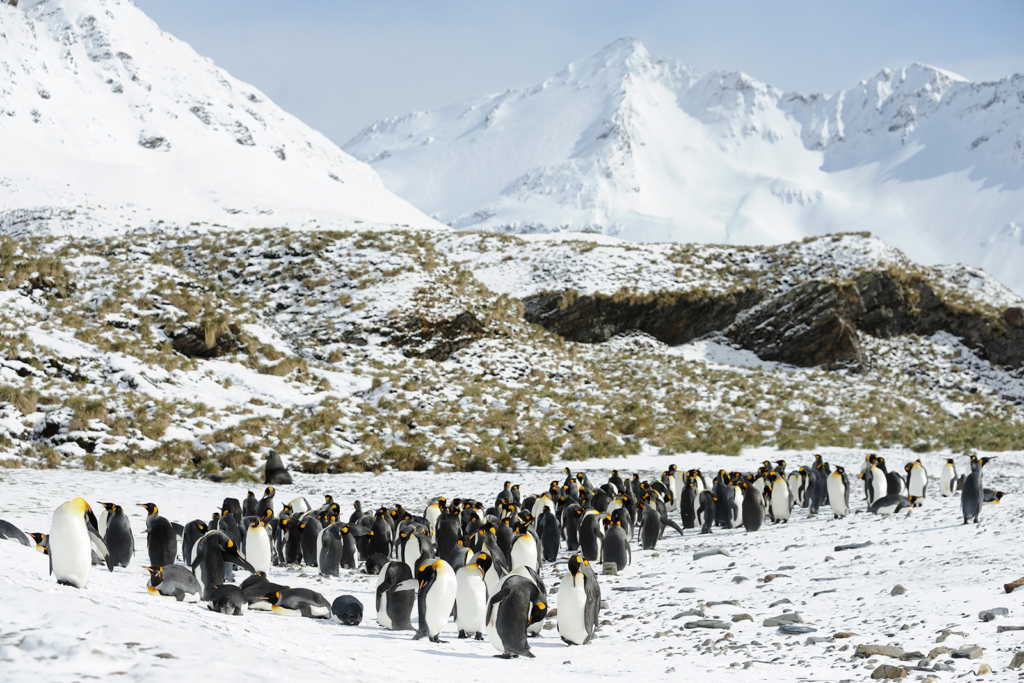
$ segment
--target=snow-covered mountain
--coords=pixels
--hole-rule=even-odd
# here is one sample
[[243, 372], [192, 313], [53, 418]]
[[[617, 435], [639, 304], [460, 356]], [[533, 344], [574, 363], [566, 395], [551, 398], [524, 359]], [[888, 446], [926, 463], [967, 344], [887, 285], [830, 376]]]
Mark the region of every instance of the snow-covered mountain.
[[254, 87], [236, 80], [181, 41], [162, 31], [131, 0], [22, 0], [14, 5], [0, 3], [0, 230], [92, 233], [155, 225], [344, 225], [356, 222], [428, 226], [436, 223], [386, 190], [372, 169], [346, 155], [325, 137], [282, 110]]
[[1024, 133], [1024, 75], [976, 84], [938, 68], [917, 64], [895, 71], [886, 68], [872, 79], [831, 95], [785, 93], [743, 73], [699, 73], [677, 62], [652, 57], [639, 41], [623, 38], [533, 87], [465, 101], [435, 111], [414, 113], [374, 123], [342, 148], [375, 167], [387, 187], [440, 220], [461, 229], [537, 232], [575, 230], [598, 231], [640, 241], [668, 240], [767, 245], [837, 231], [871, 231], [917, 260], [930, 263], [959, 261], [987, 269], [1019, 292], [1024, 291]]

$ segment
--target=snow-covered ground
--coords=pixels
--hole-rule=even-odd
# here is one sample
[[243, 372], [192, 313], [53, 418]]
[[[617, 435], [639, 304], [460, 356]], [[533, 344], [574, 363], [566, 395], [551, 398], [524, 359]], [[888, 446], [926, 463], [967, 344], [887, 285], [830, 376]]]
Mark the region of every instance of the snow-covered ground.
[[[73, 496], [121, 503], [131, 518], [138, 551], [130, 567], [110, 573], [95, 568], [86, 590], [57, 586], [42, 554], [10, 542], [0, 543], [0, 676], [5, 682], [82, 680], [93, 677], [142, 681], [219, 680], [281, 681], [322, 679], [448, 681], [514, 677], [518, 680], [591, 679], [597, 676], [640, 676], [645, 680], [677, 680], [681, 677], [717, 680], [865, 680], [879, 663], [914, 666], [934, 648], [979, 645], [985, 654], [969, 661], [938, 653], [928, 666], [950, 664], [952, 672], [909, 672], [914, 679], [954, 680], [990, 664], [999, 680], [1016, 680], [1017, 674], [1006, 669], [1021, 643], [1020, 632], [997, 633], [998, 626], [1024, 625], [1023, 593], [1005, 594], [1002, 585], [1024, 574], [1017, 549], [1024, 540], [1024, 504], [1018, 483], [1024, 473], [1024, 452], [1002, 453], [985, 468], [985, 485], [1009, 492], [1001, 505], [985, 506], [980, 526], [962, 526], [958, 500], [939, 497], [937, 479], [943, 455], [923, 456], [932, 480], [924, 507], [886, 519], [865, 514], [863, 492], [856, 483], [850, 498], [858, 512], [836, 522], [826, 511], [814, 519], [798, 508], [789, 524], [763, 527], [758, 533], [717, 530], [710, 536], [669, 531], [654, 552], [633, 547], [633, 564], [617, 576], [600, 577], [607, 621], [593, 645], [568, 648], [549, 627], [532, 644], [536, 660], [499, 660], [488, 642], [458, 641], [454, 622], [443, 631], [444, 645], [412, 640], [409, 632], [385, 632], [374, 621], [373, 578], [351, 571], [329, 580], [305, 568], [273, 569], [272, 580], [313, 588], [332, 600], [341, 594], [355, 594], [365, 605], [363, 624], [351, 628], [332, 621], [281, 618], [262, 612], [232, 618], [146, 593], [144, 512], [133, 504], [153, 501], [172, 520], [207, 519], [225, 497], [245, 497], [244, 487], [137, 472], [0, 470], [0, 517], [28, 531], [47, 531], [53, 509]], [[316, 505], [324, 492], [333, 494], [345, 510], [357, 498], [366, 506], [396, 503], [421, 510], [432, 495], [468, 496], [491, 502], [506, 477], [522, 484], [523, 492], [538, 492], [561, 475], [559, 464], [548, 469], [501, 473], [453, 474], [403, 473], [297, 476], [295, 485], [279, 489], [278, 502], [303, 494]], [[812, 453], [756, 449], [735, 457], [641, 455], [624, 459], [569, 464], [589, 471], [594, 484], [604, 482], [611, 467], [652, 479], [672, 461], [682, 468], [753, 470], [761, 460], [785, 458], [791, 466], [811, 463]], [[893, 644], [924, 655], [903, 663], [883, 657], [854, 659], [856, 645]], [[761, 622], [794, 609], [815, 632], [791, 637]], [[684, 628], [699, 617], [680, 614], [693, 608], [730, 623], [729, 631]], [[865, 453], [830, 449], [824, 459], [856, 473]], [[543, 568], [553, 607], [559, 575], [565, 572], [564, 549], [559, 563]], [[1010, 616], [983, 624], [979, 611], [1006, 606]], [[889, 463], [899, 467], [916, 456], [906, 451], [882, 451]], [[694, 561], [693, 552], [720, 547], [731, 553]], [[837, 552], [835, 546], [870, 541], [872, 546]], [[889, 595], [897, 583], [907, 588], [904, 595]], [[731, 622], [740, 613], [753, 619]]]

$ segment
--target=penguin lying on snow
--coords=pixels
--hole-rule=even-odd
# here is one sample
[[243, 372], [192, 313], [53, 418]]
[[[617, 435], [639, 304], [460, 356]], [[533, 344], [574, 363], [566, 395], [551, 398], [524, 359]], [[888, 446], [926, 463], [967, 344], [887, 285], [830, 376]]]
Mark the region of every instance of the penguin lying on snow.
[[195, 576], [188, 568], [174, 564], [164, 567], [146, 567], [150, 574], [150, 578], [146, 589], [152, 594], [157, 594], [167, 597], [172, 597], [181, 602], [198, 602], [201, 596], [202, 588]]
[[272, 604], [272, 613], [281, 616], [300, 616], [308, 618], [328, 618], [332, 615], [331, 604], [318, 592], [303, 588], [289, 588], [275, 591], [263, 597]]
[[209, 610], [228, 615], [237, 616], [245, 614], [248, 604], [241, 589], [237, 586], [228, 584], [215, 587], [208, 603]]
[[0, 520], [0, 540], [12, 540], [28, 547], [32, 547], [36, 545], [28, 535], [23, 532], [14, 525], [4, 520]]
[[357, 625], [362, 621], [363, 611], [363, 606], [361, 601], [351, 595], [345, 595], [337, 597], [332, 604], [331, 609], [333, 617], [341, 623], [347, 625]]
[[915, 496], [908, 497], [898, 494], [889, 494], [876, 500], [868, 509], [868, 511], [875, 514], [888, 515], [894, 514], [903, 509], [915, 507], [915, 502], [919, 499]]

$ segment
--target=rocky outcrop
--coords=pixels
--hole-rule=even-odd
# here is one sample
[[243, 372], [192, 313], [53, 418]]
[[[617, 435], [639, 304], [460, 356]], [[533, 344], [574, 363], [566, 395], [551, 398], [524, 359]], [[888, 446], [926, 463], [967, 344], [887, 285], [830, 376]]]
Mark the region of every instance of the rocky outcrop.
[[406, 357], [414, 357], [443, 362], [457, 351], [468, 346], [483, 336], [485, 328], [477, 318], [466, 310], [453, 318], [434, 321], [421, 317], [410, 318], [403, 323], [401, 331], [391, 336], [390, 343], [404, 348], [403, 352]]
[[547, 292], [524, 299], [524, 315], [529, 322], [537, 323], [569, 340], [588, 343], [600, 343], [628, 330], [642, 331], [669, 345], [683, 344], [693, 339], [725, 328], [732, 323], [738, 313], [759, 303], [765, 295], [757, 290], [741, 290], [724, 294], [662, 292], [642, 295], [577, 295], [574, 290], [554, 293]]
[[216, 335], [209, 341], [203, 326], [193, 326], [178, 334], [172, 335], [172, 347], [175, 351], [191, 358], [214, 358], [232, 354], [238, 351], [243, 345], [240, 339], [241, 331], [237, 326], [232, 324], [225, 330]]
[[525, 318], [574, 341], [597, 343], [629, 330], [643, 331], [672, 346], [719, 331], [740, 346], [756, 353], [760, 358], [805, 367], [846, 367], [859, 371], [868, 361], [861, 348], [859, 334], [864, 333], [883, 338], [906, 334], [929, 335], [944, 330], [958, 337], [983, 358], [997, 365], [1024, 367], [1024, 310], [1014, 307], [999, 312], [975, 307], [964, 307], [944, 301], [922, 274], [890, 270], [866, 272], [852, 281], [811, 280], [778, 294], [751, 289], [724, 294], [680, 293], [664, 292], [635, 296], [577, 296], [575, 292], [545, 293], [525, 299]]

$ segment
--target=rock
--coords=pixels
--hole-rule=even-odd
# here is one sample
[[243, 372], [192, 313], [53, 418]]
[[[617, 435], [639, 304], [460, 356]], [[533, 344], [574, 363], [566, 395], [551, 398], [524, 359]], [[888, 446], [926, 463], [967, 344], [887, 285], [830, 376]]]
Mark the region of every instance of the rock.
[[1010, 663], [1009, 668], [1014, 669], [1018, 669], [1024, 666], [1024, 650], [1016, 652]]
[[1024, 626], [1005, 625], [997, 626], [997, 633], [1009, 632], [1014, 631], [1020, 631], [1024, 630]]
[[897, 584], [891, 589], [890, 594], [892, 596], [896, 596], [905, 594], [908, 590], [900, 584]]
[[703, 628], [710, 629], [718, 629], [727, 630], [732, 627], [726, 622], [720, 620], [710, 619], [703, 619], [685, 623], [684, 626], [687, 629]]
[[172, 338], [171, 346], [176, 352], [191, 358], [202, 358], [207, 359], [234, 354], [240, 350], [242, 346], [240, 338], [242, 329], [232, 322], [223, 329], [208, 329], [204, 325], [191, 324], [182, 332], [175, 334], [169, 329], [164, 330], [165, 334]]
[[805, 645], [813, 645], [825, 642], [827, 642], [831, 639], [827, 637], [810, 636], [805, 640]]
[[976, 675], [992, 674], [992, 668], [987, 664], [982, 663], [979, 667], [978, 672], [977, 670]]
[[697, 560], [716, 555], [723, 555], [728, 557], [732, 555], [724, 548], [718, 548], [716, 549], [708, 549], [695, 552], [693, 556], [693, 560]]
[[265, 479], [264, 483], [270, 485], [289, 485], [293, 483], [292, 477], [285, 466], [279, 454], [275, 451], [271, 450], [268, 455], [265, 467]]
[[784, 604], [792, 604], [791, 600], [787, 598], [783, 598], [773, 602], [769, 604], [768, 608], [773, 608], [779, 605]]
[[556, 624], [554, 622], [548, 621], [543, 625], [542, 629], [545, 630], [551, 630], [555, 628], [556, 628]]
[[870, 540], [866, 542], [858, 543], [835, 546], [834, 551], [838, 552], [847, 550], [864, 548], [873, 544]]
[[430, 320], [423, 316], [414, 316], [403, 323], [400, 331], [391, 336], [388, 343], [403, 348], [403, 354], [407, 357], [421, 358], [438, 362], [444, 362], [455, 352], [469, 346], [482, 337], [485, 331], [484, 325], [470, 312], [464, 311], [450, 319]]
[[678, 613], [672, 617], [672, 620], [677, 620], [681, 618], [686, 617], [695, 616], [704, 617], [704, 613], [703, 610], [697, 609], [691, 609]]
[[791, 624], [805, 623], [798, 612], [788, 612], [775, 617], [769, 618], [764, 620], [763, 625], [765, 627], [773, 627]]
[[678, 590], [678, 593], [682, 594], [687, 593], [694, 593], [698, 591], [699, 589], [691, 587], [683, 587]]
[[873, 672], [871, 676], [872, 679], [896, 679], [905, 678], [907, 675], [907, 670], [901, 667], [889, 665], [879, 665]]
[[762, 579], [763, 583], [768, 583], [772, 581], [777, 578], [789, 578], [789, 574], [779, 573], [773, 573], [765, 576], [763, 580]]
[[740, 575], [737, 575], [732, 577], [732, 581], [737, 584], [744, 582], [748, 580], [748, 578]]
[[863, 644], [857, 646], [855, 652], [855, 657], [865, 658], [873, 656], [883, 656], [900, 659], [904, 654], [904, 650], [901, 647], [876, 644]]
[[606, 600], [602, 600], [600, 604], [601, 609], [609, 609], [609, 604]]
[[933, 660], [942, 655], [954, 652], [954, 649], [949, 647], [944, 646], [940, 646], [932, 649], [927, 656], [928, 659]]
[[602, 575], [613, 576], [618, 575], [618, 567], [616, 562], [606, 562], [602, 564]]
[[844, 639], [852, 637], [856, 635], [855, 633], [842, 631], [843, 632], [837, 632], [833, 634], [833, 638], [838, 639]]
[[958, 659], [976, 659], [983, 656], [983, 650], [981, 647], [974, 645], [966, 645], [952, 653], [952, 657]]
[[944, 629], [936, 639], [936, 643], [943, 643], [946, 639], [952, 635], [956, 635], [962, 637], [966, 637], [967, 633], [961, 632], [952, 631], [949, 629]]
[[948, 664], [941, 662], [937, 662], [932, 668], [934, 671], [951, 672], [956, 671], [953, 667]]
[[1003, 319], [1010, 325], [1014, 327], [1020, 327], [1024, 326], [1024, 309], [1017, 307], [1009, 307], [1003, 310]]
[[981, 611], [979, 614], [979, 619], [983, 622], [993, 621], [997, 616], [1008, 616], [1009, 612], [1007, 608], [1002, 607]]
[[740, 613], [732, 616], [731, 621], [734, 623], [738, 623], [741, 621], [754, 621], [752, 616], [748, 614], [744, 613]]
[[785, 624], [779, 627], [780, 632], [787, 635], [801, 635], [818, 631], [813, 627], [794, 624]]
[[611, 626], [612, 624], [613, 623], [609, 620], [605, 619], [600, 622], [602, 626]]

